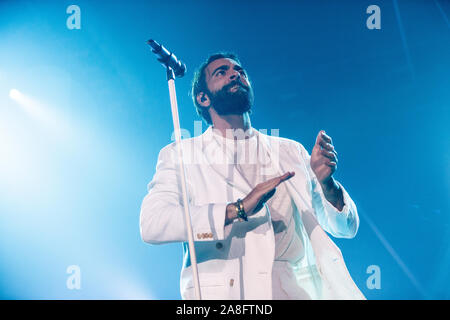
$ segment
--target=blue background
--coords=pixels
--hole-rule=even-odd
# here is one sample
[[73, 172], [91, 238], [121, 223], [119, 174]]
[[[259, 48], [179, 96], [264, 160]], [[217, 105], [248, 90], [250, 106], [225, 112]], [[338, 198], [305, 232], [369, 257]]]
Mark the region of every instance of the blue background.
[[[144, 42], [150, 38], [160, 41], [177, 54], [188, 66], [187, 76], [177, 81], [181, 126], [193, 133], [195, 121], [199, 120], [188, 93], [194, 69], [210, 54], [222, 50], [236, 52], [250, 75], [256, 95], [251, 124], [258, 129], [278, 128], [281, 136], [300, 141], [310, 152], [319, 130], [324, 129], [332, 137], [340, 156], [336, 176], [351, 194], [359, 209], [361, 223], [358, 235], [352, 240], [336, 239], [355, 281], [368, 299], [450, 299], [449, 137], [450, 79], [450, 2], [445, 0], [341, 1], [202, 1], [1, 1], [0, 9], [0, 298], [8, 299], [179, 299], [179, 276], [182, 260], [182, 244], [151, 246], [142, 242], [139, 233], [139, 213], [146, 186], [153, 176], [159, 150], [171, 141], [172, 123], [165, 73]], [[41, 106], [42, 117], [27, 113], [8, 95], [14, 87]], [[81, 30], [68, 30], [66, 8], [73, 3], [81, 8]], [[381, 8], [381, 30], [368, 30], [366, 8], [373, 3]], [[68, 290], [66, 268], [75, 264], [81, 268], [81, 290]], [[367, 268], [372, 265], [380, 266], [381, 289], [369, 289]]]

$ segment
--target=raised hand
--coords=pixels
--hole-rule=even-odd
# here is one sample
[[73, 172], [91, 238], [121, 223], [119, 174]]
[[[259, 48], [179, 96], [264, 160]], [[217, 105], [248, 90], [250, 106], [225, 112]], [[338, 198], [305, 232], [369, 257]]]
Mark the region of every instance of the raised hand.
[[245, 211], [249, 216], [255, 214], [263, 207], [264, 203], [270, 199], [274, 194], [278, 185], [294, 176], [296, 172], [288, 172], [280, 176], [276, 177], [268, 180], [259, 184], [242, 200]]
[[332, 176], [337, 168], [337, 154], [332, 143], [332, 139], [322, 129], [317, 136], [315, 145], [312, 151], [310, 161], [310, 165], [317, 178], [320, 183], [325, 196], [328, 201], [334, 205], [338, 210], [342, 210], [344, 205], [343, 192]]
[[[265, 202], [269, 200], [274, 194], [278, 185], [294, 176], [296, 172], [287, 172], [282, 175], [268, 180], [257, 185], [242, 201], [243, 207], [244, 205], [244, 210], [248, 216], [254, 215], [263, 207]], [[226, 224], [231, 223], [237, 216], [235, 206], [234, 204], [229, 204], [227, 207], [226, 220]]]
[[327, 184], [332, 177], [333, 173], [336, 171], [338, 159], [337, 158], [337, 154], [332, 143], [332, 140], [322, 129], [317, 136], [316, 141], [311, 154], [310, 163], [311, 168], [315, 174], [318, 180], [322, 185]]

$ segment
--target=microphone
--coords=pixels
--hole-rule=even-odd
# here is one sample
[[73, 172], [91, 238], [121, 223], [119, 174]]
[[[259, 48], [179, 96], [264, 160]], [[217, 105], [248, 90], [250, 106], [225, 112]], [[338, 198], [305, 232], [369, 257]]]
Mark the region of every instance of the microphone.
[[161, 45], [152, 39], [147, 41], [147, 44], [152, 48], [152, 52], [158, 57], [157, 60], [166, 67], [173, 70], [176, 77], [183, 77], [186, 71], [186, 65], [179, 60], [177, 58], [174, 54]]

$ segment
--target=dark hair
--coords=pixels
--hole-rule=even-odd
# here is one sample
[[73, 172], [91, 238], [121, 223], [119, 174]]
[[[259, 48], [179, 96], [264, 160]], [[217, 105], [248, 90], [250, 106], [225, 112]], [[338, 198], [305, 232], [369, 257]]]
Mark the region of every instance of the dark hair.
[[205, 70], [210, 63], [214, 61], [219, 59], [226, 58], [231, 59], [235, 61], [239, 64], [241, 64], [236, 54], [230, 53], [221, 52], [210, 55], [206, 61], [202, 63], [195, 73], [193, 78], [192, 85], [191, 95], [192, 95], [193, 102], [196, 108], [197, 114], [201, 116], [208, 124], [212, 124], [212, 120], [210, 115], [208, 109], [198, 104], [196, 97], [200, 92], [204, 92], [209, 93], [206, 82]]

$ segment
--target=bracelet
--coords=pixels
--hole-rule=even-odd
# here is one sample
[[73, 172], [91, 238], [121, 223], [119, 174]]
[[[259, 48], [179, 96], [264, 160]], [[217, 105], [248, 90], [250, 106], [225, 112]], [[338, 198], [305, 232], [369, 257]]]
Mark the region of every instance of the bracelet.
[[243, 221], [248, 221], [248, 218], [246, 213], [245, 212], [242, 201], [241, 199], [238, 199], [236, 203], [236, 206], [238, 210], [238, 215], [237, 213], [238, 218], [245, 220]]

